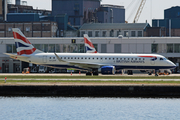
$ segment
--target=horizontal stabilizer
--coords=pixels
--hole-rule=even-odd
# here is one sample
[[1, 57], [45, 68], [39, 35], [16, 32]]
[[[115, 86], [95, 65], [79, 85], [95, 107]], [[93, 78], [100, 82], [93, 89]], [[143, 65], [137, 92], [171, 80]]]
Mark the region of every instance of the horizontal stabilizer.
[[13, 54], [7, 53], [3, 53], [10, 56], [10, 58], [17, 59], [26, 59], [30, 57], [24, 56], [22, 56]]

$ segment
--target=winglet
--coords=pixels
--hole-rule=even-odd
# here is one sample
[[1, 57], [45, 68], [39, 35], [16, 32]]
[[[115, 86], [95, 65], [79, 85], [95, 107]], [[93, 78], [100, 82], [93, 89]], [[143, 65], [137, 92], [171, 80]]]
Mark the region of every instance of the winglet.
[[60, 62], [65, 62], [67, 61], [63, 61], [56, 53], [54, 53], [57, 58], [59, 61]]

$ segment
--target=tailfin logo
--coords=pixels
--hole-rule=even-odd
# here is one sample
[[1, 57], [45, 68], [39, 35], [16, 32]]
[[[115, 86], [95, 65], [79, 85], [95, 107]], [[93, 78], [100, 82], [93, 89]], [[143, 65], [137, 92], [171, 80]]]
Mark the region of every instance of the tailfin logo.
[[84, 41], [86, 49], [86, 52], [89, 53], [97, 53], [96, 48], [95, 50], [94, 46], [87, 35], [84, 35]]
[[13, 32], [15, 43], [16, 48], [18, 56], [19, 55], [20, 55], [24, 54], [29, 55], [35, 52], [36, 51], [36, 47], [35, 49], [34, 47], [29, 41], [18, 28], [13, 28], [13, 30], [12, 28]]

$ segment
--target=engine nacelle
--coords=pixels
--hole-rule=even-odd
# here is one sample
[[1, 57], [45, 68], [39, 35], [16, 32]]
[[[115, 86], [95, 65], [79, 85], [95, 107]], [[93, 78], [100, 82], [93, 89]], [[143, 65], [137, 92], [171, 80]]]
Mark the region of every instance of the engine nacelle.
[[115, 70], [115, 66], [104, 66], [102, 67], [101, 68], [101, 74], [115, 74], [116, 68]]

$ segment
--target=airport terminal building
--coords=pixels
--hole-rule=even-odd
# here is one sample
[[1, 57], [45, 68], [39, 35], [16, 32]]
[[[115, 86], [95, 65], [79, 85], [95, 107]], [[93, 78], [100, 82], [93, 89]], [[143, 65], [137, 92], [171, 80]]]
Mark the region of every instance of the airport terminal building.
[[[151, 54], [151, 53], [163, 55], [172, 61], [178, 66], [177, 70], [179, 70], [180, 56], [180, 42], [179, 37], [91, 37], [91, 40], [99, 53], [129, 53], [133, 54], [134, 53]], [[53, 52], [74, 53], [83, 53], [85, 52], [84, 41], [83, 37], [74, 37], [56, 38], [52, 38], [48, 37], [50, 38], [28, 38], [29, 40], [35, 47], [36, 48], [45, 52], [50, 52], [55, 53]], [[21, 72], [23, 68], [29, 67], [29, 63], [27, 63], [12, 59], [8, 56], [2, 53], [12, 53], [16, 54], [16, 50], [13, 38], [0, 38], [0, 73], [19, 73]]]

